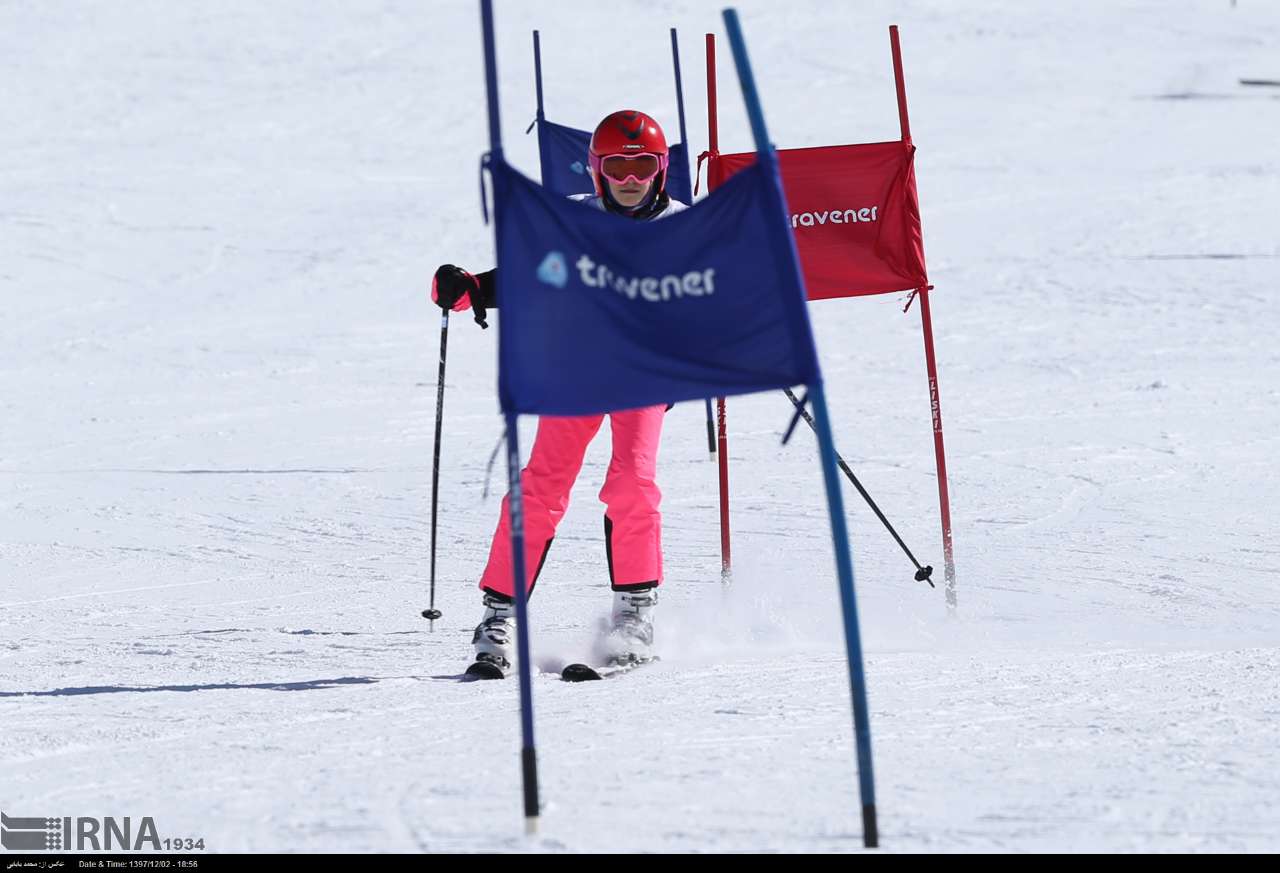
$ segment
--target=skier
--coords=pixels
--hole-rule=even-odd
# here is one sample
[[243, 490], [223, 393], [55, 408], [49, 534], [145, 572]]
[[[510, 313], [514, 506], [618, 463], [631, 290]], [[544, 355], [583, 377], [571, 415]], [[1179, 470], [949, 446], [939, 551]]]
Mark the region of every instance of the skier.
[[[609, 413], [613, 455], [599, 496], [606, 507], [604, 522], [606, 556], [613, 595], [612, 627], [603, 645], [609, 663], [639, 663], [652, 658], [654, 612], [662, 579], [660, 492], [655, 482], [657, 454], [665, 406], [654, 406]], [[669, 153], [663, 130], [650, 115], [625, 109], [608, 115], [594, 130], [587, 155], [596, 194], [572, 197], [588, 206], [643, 222], [665, 217], [688, 207], [665, 193]], [[529, 462], [522, 472], [527, 591], [532, 591], [566, 508], [587, 447], [603, 422], [603, 414], [577, 417], [541, 416]], [[508, 495], [504, 500], [486, 566], [479, 581], [485, 612], [474, 633], [475, 662], [468, 673], [496, 679], [511, 673], [514, 657], [515, 614]], [[450, 263], [438, 268], [433, 283], [433, 300], [444, 309], [459, 311], [475, 306], [476, 320], [484, 326], [484, 311], [496, 305], [496, 269], [474, 275]]]

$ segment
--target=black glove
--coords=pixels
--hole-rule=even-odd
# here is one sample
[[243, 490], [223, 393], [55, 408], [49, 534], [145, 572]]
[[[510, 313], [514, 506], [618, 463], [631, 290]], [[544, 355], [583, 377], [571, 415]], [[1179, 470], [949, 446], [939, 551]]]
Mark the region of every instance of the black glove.
[[433, 301], [444, 310], [458, 311], [458, 305], [464, 296], [468, 296], [476, 321], [483, 328], [487, 328], [486, 309], [479, 293], [480, 283], [473, 275], [452, 263], [439, 266], [434, 276], [432, 293]]

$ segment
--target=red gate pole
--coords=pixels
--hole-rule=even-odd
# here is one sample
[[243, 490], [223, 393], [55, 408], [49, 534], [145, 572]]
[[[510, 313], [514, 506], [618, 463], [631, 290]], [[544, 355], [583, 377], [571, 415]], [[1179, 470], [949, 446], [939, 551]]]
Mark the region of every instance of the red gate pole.
[[[919, 296], [932, 417], [944, 554], [946, 601], [949, 611], [954, 611], [957, 605], [956, 580], [943, 433], [929, 296], [929, 285], [916, 290]], [[898, 29], [895, 24], [889, 28], [902, 139], [907, 146], [911, 146], [911, 137]]]
[[[729, 511], [727, 433], [725, 398], [717, 398], [717, 435], [722, 563], [722, 582], [728, 582], [731, 577], [731, 555]], [[709, 151], [712, 156], [718, 155], [718, 134], [715, 55], [715, 34], [707, 33], [706, 38], [706, 70], [708, 105]], [[708, 186], [710, 191], [712, 181], [709, 163], [708, 174]]]

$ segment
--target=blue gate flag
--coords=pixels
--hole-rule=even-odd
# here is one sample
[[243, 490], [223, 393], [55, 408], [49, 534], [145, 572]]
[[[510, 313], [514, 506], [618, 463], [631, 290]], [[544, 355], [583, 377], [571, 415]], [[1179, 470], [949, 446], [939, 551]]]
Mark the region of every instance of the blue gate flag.
[[497, 228], [497, 301], [502, 315], [499, 342], [499, 397], [506, 414], [588, 415], [680, 401], [814, 384], [821, 379], [803, 289], [793, 258], [791, 231], [778, 206], [776, 162], [765, 159], [735, 176], [698, 205], [662, 220], [639, 222], [575, 202], [545, 189], [496, 157], [491, 161]]
[[551, 191], [566, 197], [576, 194], [595, 193], [588, 165], [588, 155], [591, 133], [540, 119], [537, 123], [537, 133], [542, 184]]
[[[542, 185], [552, 192], [563, 196], [594, 193], [588, 162], [588, 152], [592, 133], [540, 119], [537, 123], [537, 129]], [[687, 147], [683, 142], [669, 146], [669, 165], [667, 173], [666, 190], [671, 197], [686, 204], [692, 204], [692, 196]]]

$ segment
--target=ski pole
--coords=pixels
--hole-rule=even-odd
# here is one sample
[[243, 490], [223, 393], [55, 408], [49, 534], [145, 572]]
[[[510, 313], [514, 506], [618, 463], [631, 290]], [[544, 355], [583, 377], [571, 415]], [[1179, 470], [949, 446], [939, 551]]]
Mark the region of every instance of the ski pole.
[[[917, 560], [842, 457], [836, 452], [837, 464], [893, 537], [917, 569], [914, 577], [916, 581], [926, 581], [932, 587], [936, 587], [931, 578], [933, 566], [922, 566]], [[784, 389], [785, 394], [796, 408], [798, 413], [816, 433], [817, 429], [812, 418], [802, 403], [790, 389]]]
[[442, 617], [442, 612], [434, 607], [436, 573], [438, 504], [439, 474], [447, 342], [447, 335], [449, 320], [449, 310], [445, 309], [442, 316], [434, 443], [433, 475], [432, 482], [430, 574], [430, 607], [422, 612], [422, 616], [430, 620], [430, 629], [434, 631], [434, 621]]
[[711, 399], [706, 397], [705, 401], [706, 421], [706, 427], [709, 453], [714, 455], [716, 451], [716, 444], [715, 427]]

